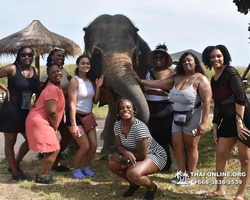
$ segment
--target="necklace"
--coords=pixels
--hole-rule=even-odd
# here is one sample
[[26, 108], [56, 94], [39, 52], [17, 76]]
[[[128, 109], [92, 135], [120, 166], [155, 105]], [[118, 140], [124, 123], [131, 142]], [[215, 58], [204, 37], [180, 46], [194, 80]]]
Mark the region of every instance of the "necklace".
[[28, 77], [25, 76], [25, 70], [22, 70], [22, 69], [18, 63], [18, 66], [22, 74], [25, 78], [30, 78], [30, 74], [31, 66], [29, 68]]

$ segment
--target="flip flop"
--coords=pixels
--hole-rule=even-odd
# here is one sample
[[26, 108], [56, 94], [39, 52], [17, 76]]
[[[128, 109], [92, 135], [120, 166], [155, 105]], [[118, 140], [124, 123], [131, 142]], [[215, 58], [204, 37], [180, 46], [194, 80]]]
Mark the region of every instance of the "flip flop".
[[208, 193], [204, 195], [203, 199], [205, 199], [217, 197], [222, 197], [226, 195], [222, 194], [224, 195], [220, 195], [215, 191]]
[[236, 200], [244, 200], [244, 198], [239, 196], [237, 196], [233, 199]]
[[75, 179], [84, 179], [85, 177], [81, 170], [82, 169], [77, 169], [73, 171], [72, 170], [72, 174]]

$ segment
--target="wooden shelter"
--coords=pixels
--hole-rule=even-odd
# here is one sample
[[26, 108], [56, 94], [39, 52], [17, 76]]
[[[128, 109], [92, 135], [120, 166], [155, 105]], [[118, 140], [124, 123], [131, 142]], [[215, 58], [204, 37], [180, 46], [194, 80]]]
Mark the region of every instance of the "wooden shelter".
[[74, 56], [82, 54], [81, 48], [75, 43], [73, 41], [53, 32], [49, 31], [39, 20], [32, 20], [34, 21], [24, 29], [6, 37], [0, 40], [0, 56], [5, 54], [8, 55], [15, 55], [21, 46], [30, 46], [34, 49], [35, 57], [35, 66], [39, 68], [40, 67], [39, 60], [39, 56], [48, 53], [55, 47], [61, 48], [65, 50], [65, 56]]

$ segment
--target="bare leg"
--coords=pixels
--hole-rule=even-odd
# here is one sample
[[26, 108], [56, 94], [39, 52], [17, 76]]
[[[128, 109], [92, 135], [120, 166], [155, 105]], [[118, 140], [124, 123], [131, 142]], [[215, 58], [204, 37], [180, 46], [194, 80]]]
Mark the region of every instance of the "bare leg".
[[241, 164], [241, 172], [247, 173], [245, 177], [242, 176], [240, 179], [242, 182], [243, 183], [239, 185], [239, 188], [237, 192], [237, 196], [244, 197], [244, 193], [245, 189], [248, 184], [250, 177], [250, 149], [246, 146], [240, 142], [238, 140], [237, 142], [239, 150], [239, 156]]
[[186, 171], [185, 164], [185, 157], [184, 146], [184, 142], [183, 133], [181, 132], [175, 132], [173, 133], [172, 134], [172, 139], [174, 151], [175, 159], [176, 159], [179, 170], [183, 170], [181, 171], [184, 172]]
[[59, 152], [59, 150], [56, 151], [48, 153], [45, 154], [42, 164], [40, 171], [38, 175], [38, 177], [44, 177], [52, 166], [52, 165], [54, 162]]
[[192, 178], [190, 172], [195, 172], [196, 170], [196, 166], [198, 162], [199, 155], [198, 150], [198, 143], [200, 139], [200, 136], [194, 137], [184, 133], [183, 135], [185, 144], [186, 146], [188, 159], [189, 173], [189, 177]]
[[142, 186], [144, 186], [148, 189], [146, 190], [152, 191], [154, 190], [156, 186], [155, 185], [150, 179], [147, 175], [155, 173], [159, 171], [159, 169], [148, 157], [142, 161], [140, 161], [136, 162], [136, 165], [127, 169], [126, 175], [129, 181], [137, 185]]
[[18, 174], [18, 169], [16, 164], [14, 150], [14, 146], [16, 142], [17, 136], [17, 134], [8, 133], [4, 133], [5, 141], [5, 146], [4, 148], [6, 159], [11, 169], [14, 176], [17, 176]]
[[60, 144], [60, 151], [54, 163], [53, 162], [53, 166], [58, 166], [59, 164], [59, 158], [61, 154], [65, 149], [67, 146], [69, 142], [72, 137], [72, 136], [66, 125], [66, 124], [63, 123], [63, 120], [62, 120], [59, 125], [58, 129], [60, 132], [61, 137]]
[[96, 129], [92, 129], [91, 131], [87, 133], [88, 141], [89, 141], [89, 145], [90, 147], [85, 156], [83, 164], [83, 169], [87, 167], [89, 164], [94, 155], [95, 155], [97, 147], [97, 140]]
[[[216, 172], [225, 172], [227, 171], [228, 161], [229, 156], [232, 149], [236, 142], [236, 139], [234, 138], [227, 138], [219, 137], [218, 140], [216, 156]], [[225, 185], [221, 184], [218, 184], [217, 186], [216, 193], [220, 195], [224, 195], [225, 193]], [[225, 180], [225, 177], [217, 177], [217, 180]]]
[[[79, 149], [76, 154], [75, 162], [74, 166], [74, 170], [79, 169], [82, 161], [84, 157], [88, 151], [90, 147], [89, 145], [89, 141], [87, 136], [85, 132], [81, 137], [78, 137], [73, 135], [73, 137], [78, 144], [80, 148]], [[83, 129], [82, 126], [77, 126], [82, 129]]]
[[16, 157], [16, 166], [19, 167], [20, 163], [25, 155], [27, 154], [29, 150], [28, 143], [27, 139], [26, 134], [25, 132], [20, 133], [22, 134], [25, 140], [20, 146], [18, 153]]

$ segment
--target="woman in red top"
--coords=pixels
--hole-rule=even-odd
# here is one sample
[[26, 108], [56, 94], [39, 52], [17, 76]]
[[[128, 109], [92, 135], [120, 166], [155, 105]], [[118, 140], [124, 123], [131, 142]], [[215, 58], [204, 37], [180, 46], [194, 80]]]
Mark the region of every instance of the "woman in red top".
[[65, 101], [63, 92], [60, 86], [60, 84], [62, 77], [61, 67], [52, 63], [47, 66], [48, 80], [45, 82], [34, 106], [31, 110], [26, 120], [26, 132], [30, 150], [41, 153], [46, 153], [44, 157], [40, 171], [36, 178], [36, 183], [51, 184], [57, 182], [49, 175], [47, 175], [48, 170], [50, 169], [56, 158], [60, 150], [60, 147], [58, 133], [58, 127], [63, 115], [65, 106]]

